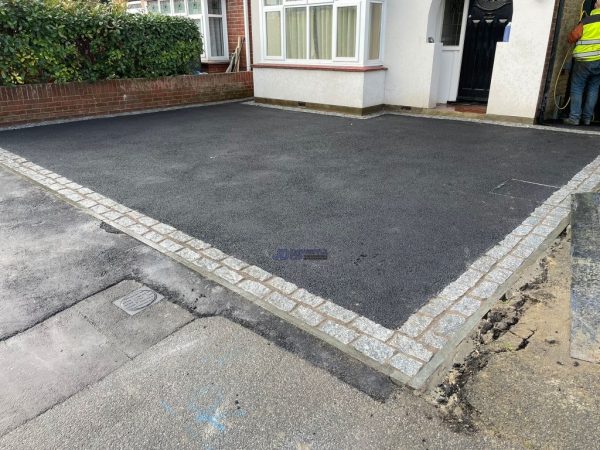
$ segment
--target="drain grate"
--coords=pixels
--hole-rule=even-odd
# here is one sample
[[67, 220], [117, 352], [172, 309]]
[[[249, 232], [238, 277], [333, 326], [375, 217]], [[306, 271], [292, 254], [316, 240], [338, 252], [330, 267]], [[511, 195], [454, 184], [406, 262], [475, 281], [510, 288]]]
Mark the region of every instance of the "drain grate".
[[130, 315], [134, 315], [142, 311], [152, 305], [162, 300], [164, 297], [160, 294], [147, 287], [142, 287], [114, 301], [113, 304], [121, 309]]

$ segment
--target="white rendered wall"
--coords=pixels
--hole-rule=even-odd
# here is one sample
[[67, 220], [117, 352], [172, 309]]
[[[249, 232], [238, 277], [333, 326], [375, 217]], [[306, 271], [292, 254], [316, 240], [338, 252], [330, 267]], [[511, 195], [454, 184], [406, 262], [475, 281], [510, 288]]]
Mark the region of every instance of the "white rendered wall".
[[383, 104], [383, 90], [385, 78], [385, 71], [367, 72], [354, 72], [319, 70], [264, 68], [254, 67], [254, 97], [291, 101], [296, 101], [357, 108], [363, 108]]
[[487, 112], [491, 114], [531, 118], [535, 117], [542, 83], [544, 75], [544, 68], [552, 23], [555, 0], [515, 0], [510, 43], [498, 43]]

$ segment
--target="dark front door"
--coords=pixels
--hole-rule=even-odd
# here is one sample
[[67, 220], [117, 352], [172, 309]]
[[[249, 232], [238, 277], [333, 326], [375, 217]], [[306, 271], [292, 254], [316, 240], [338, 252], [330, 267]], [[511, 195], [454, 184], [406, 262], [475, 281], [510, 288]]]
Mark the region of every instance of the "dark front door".
[[469, 101], [484, 102], [488, 101], [497, 42], [502, 41], [506, 27], [512, 18], [513, 9], [512, 0], [471, 0], [467, 23], [458, 95], [458, 101]]

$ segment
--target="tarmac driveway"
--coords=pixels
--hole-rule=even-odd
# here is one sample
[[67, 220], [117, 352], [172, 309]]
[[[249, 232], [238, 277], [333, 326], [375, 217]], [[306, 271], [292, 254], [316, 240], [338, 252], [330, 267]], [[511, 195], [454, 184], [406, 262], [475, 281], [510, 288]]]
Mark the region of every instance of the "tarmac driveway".
[[[556, 189], [565, 183], [600, 153], [597, 137], [531, 129], [388, 115], [366, 121], [234, 104], [228, 104], [157, 113], [86, 121], [0, 132], [0, 146], [94, 190], [211, 243], [226, 252], [254, 264], [389, 327], [399, 326], [432, 296], [464, 271], [467, 266], [511, 231]], [[326, 249], [327, 260], [283, 260], [274, 257], [279, 250]]]

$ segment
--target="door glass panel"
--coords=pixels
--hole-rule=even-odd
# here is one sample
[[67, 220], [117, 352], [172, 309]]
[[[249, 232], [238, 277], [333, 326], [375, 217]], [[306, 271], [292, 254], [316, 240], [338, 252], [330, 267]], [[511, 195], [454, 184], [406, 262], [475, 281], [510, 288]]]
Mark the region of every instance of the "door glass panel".
[[456, 46], [460, 45], [460, 39], [462, 26], [463, 16], [464, 0], [446, 0], [444, 12], [442, 35], [441, 42], [446, 46]]
[[160, 0], [160, 12], [164, 14], [170, 14], [171, 12], [171, 7], [170, 0]]
[[148, 0], [147, 3], [147, 11], [150, 13], [158, 13], [159, 11], [158, 4], [158, 0]]
[[177, 14], [184, 14], [186, 13], [185, 2], [184, 0], [175, 0], [174, 3], [174, 13]]

